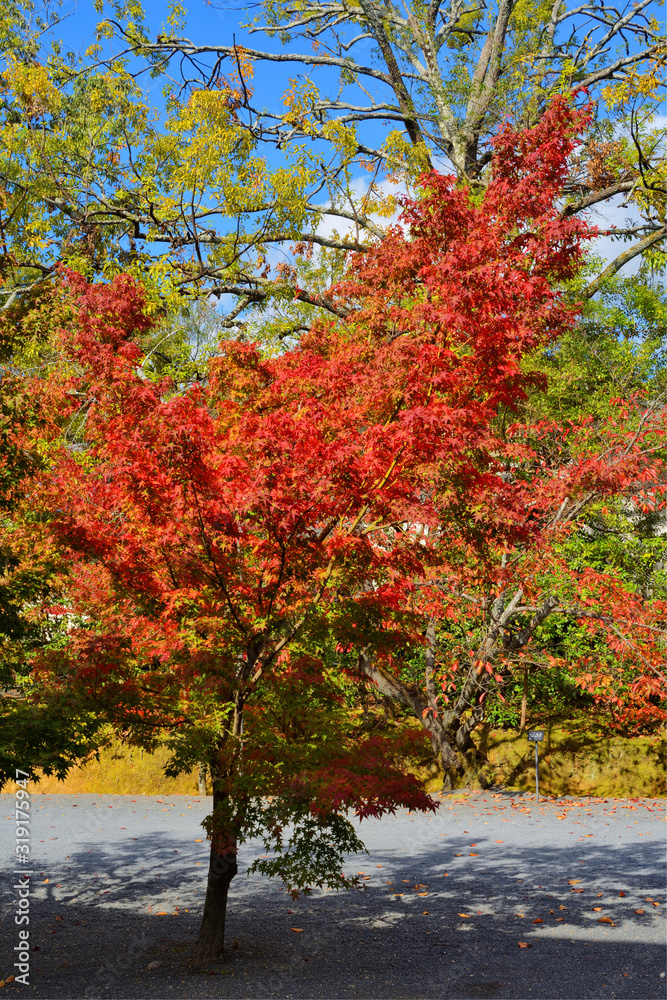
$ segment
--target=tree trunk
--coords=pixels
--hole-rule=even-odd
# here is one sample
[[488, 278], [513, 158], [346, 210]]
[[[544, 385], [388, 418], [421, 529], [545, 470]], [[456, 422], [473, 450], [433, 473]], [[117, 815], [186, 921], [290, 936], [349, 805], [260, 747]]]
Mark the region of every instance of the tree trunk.
[[199, 937], [195, 953], [195, 963], [202, 964], [224, 960], [224, 938], [227, 902], [229, 886], [233, 877], [237, 874], [236, 845], [235, 839], [229, 837], [223, 829], [216, 827], [216, 808], [221, 806], [226, 796], [216, 790], [214, 781], [213, 796], [213, 827], [206, 897]]
[[207, 769], [205, 763], [200, 763], [198, 771], [198, 789], [199, 795], [205, 797], [207, 793], [206, 775]]
[[523, 687], [521, 707], [520, 728], [521, 735], [524, 732], [526, 723], [527, 699], [527, 666], [524, 665], [523, 672]]

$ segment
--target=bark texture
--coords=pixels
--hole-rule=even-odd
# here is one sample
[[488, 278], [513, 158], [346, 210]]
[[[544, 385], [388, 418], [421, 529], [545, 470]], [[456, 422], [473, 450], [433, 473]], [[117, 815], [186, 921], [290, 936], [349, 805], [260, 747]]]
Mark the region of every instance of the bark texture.
[[[236, 856], [236, 841], [229, 837], [224, 830], [215, 827], [216, 807], [222, 805], [223, 795], [213, 787], [213, 809], [214, 823], [205, 903], [199, 937], [195, 953], [195, 962], [200, 965], [224, 960], [224, 940], [228, 892], [231, 881], [238, 871]], [[224, 849], [220, 849], [220, 844], [224, 845]]]

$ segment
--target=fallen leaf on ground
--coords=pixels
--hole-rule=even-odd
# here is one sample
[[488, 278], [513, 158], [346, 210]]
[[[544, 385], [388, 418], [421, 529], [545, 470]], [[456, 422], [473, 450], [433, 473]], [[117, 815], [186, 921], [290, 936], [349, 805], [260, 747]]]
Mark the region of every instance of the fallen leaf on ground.
[[564, 911], [562, 910], [567, 910], [567, 907], [561, 904], [559, 906], [559, 910]]
[[423, 914], [421, 915], [430, 915], [430, 912], [428, 911], [423, 911]]
[[520, 941], [519, 940], [518, 945], [520, 949], [524, 949], [532, 947], [533, 946], [529, 943]]
[[560, 918], [556, 918], [556, 922], [563, 922], [565, 918], [561, 917]]
[[571, 891], [575, 893], [582, 893], [585, 891], [582, 889], [573, 888]]
[[600, 898], [604, 895], [603, 893], [599, 893], [596, 898]]
[[625, 897], [626, 895], [627, 894], [623, 891], [619, 891], [619, 897]]
[[499, 843], [504, 843], [504, 841], [502, 840], [497, 840], [494, 842]]
[[610, 917], [602, 917], [602, 918], [598, 918], [598, 922], [612, 925], [613, 926], [617, 926]]
[[292, 930], [294, 932], [303, 932], [304, 929], [303, 928], [291, 927], [290, 930]]
[[577, 879], [571, 879], [573, 880], [568, 880], [568, 884], [572, 885], [580, 883], [583, 880]]
[[656, 906], [660, 906], [660, 903], [655, 901], [652, 901], [652, 905]]
[[542, 918], [537, 918], [533, 919], [532, 923], [541, 923], [543, 922]]
[[470, 915], [463, 913], [458, 913], [458, 916], [463, 918], [470, 919]]
[[196, 838], [194, 842], [197, 843], [202, 843], [203, 841], [203, 839], [201, 838]]
[[429, 895], [428, 894], [428, 892], [421, 892], [416, 894], [421, 897]]
[[645, 911], [644, 909], [636, 909], [634, 913], [638, 915], [642, 915], [646, 912]]
[[592, 909], [597, 912], [600, 912], [602, 908], [600, 907], [593, 907]]

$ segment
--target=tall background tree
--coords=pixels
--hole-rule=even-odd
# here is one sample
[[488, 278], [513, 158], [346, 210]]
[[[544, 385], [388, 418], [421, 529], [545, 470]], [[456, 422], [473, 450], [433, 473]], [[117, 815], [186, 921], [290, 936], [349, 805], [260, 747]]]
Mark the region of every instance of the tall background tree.
[[[254, 20], [238, 30], [244, 41], [184, 38], [186, 11], [176, 5], [163, 26], [148, 25], [138, 3], [107, 5], [99, 43], [80, 56], [67, 52], [61, 30], [35, 21], [33, 5], [15, 5], [5, 22], [4, 120], [0, 164], [4, 187], [1, 225], [7, 301], [19, 289], [51, 277], [59, 260], [92, 275], [129, 271], [154, 282], [167, 300], [203, 291], [219, 295], [225, 308], [223, 322], [238, 333], [271, 320], [282, 337], [307, 329], [318, 311], [338, 312], [326, 293], [344, 254], [382, 236], [396, 209], [394, 182], [411, 188], [421, 171], [435, 165], [452, 169], [460, 182], [482, 190], [490, 180], [491, 138], [505, 119], [525, 128], [541, 120], [552, 94], [586, 88], [596, 104], [585, 142], [571, 162], [561, 208], [566, 216], [623, 206], [614, 259], [591, 275], [583, 295], [592, 296], [616, 270], [664, 243], [665, 162], [658, 117], [666, 49], [653, 0], [621, 6], [532, 2], [396, 4], [365, 0], [358, 4], [261, 4]], [[252, 47], [256, 35], [266, 36], [268, 49]]]

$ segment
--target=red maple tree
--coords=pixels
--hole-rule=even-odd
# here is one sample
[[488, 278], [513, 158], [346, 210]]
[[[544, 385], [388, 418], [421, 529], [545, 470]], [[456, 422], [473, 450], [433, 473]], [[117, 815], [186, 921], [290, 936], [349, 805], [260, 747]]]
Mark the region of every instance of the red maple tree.
[[[85, 415], [85, 448], [63, 448], [31, 497], [49, 512], [49, 531], [71, 559], [62, 614], [72, 616], [67, 648], [43, 656], [43, 682], [52, 692], [96, 706], [126, 738], [150, 747], [157, 732], [168, 732], [174, 771], [207, 760], [214, 786], [211, 861], [198, 958], [205, 961], [222, 955], [226, 901], [240, 840], [260, 832], [272, 847], [291, 837], [287, 850], [254, 866], [299, 888], [340, 878], [341, 856], [360, 844], [344, 813], [379, 815], [398, 806], [434, 808], [418, 783], [403, 772], [388, 741], [349, 732], [341, 706], [340, 672], [322, 654], [332, 643], [360, 654], [353, 667], [416, 711], [447, 769], [461, 766], [456, 749], [493, 677], [502, 684], [501, 646], [517, 639], [517, 615], [544, 617], [545, 606], [534, 607], [536, 552], [556, 552], [563, 511], [589, 494], [615, 491], [655, 472], [643, 428], [632, 443], [621, 431], [615, 457], [569, 452], [561, 465], [540, 463], [537, 430], [507, 428], [500, 414], [514, 411], [536, 381], [524, 368], [527, 355], [575, 321], [557, 287], [579, 269], [586, 228], [554, 208], [582, 115], [560, 99], [536, 128], [520, 134], [506, 128], [497, 140], [493, 180], [482, 197], [435, 173], [424, 178], [422, 198], [406, 203], [402, 222], [383, 243], [354, 259], [348, 280], [333, 292], [354, 308], [344, 324], [318, 324], [295, 350], [267, 359], [256, 345], [224, 342], [204, 380], [179, 393], [172, 381], [147, 379], [137, 338], [148, 326], [140, 288], [127, 278], [92, 287], [73, 274], [68, 280], [77, 320], [60, 334], [60, 348], [76, 368], [57, 405]], [[489, 625], [483, 644], [470, 658], [464, 706], [448, 718], [439, 713], [436, 695], [454, 665], [436, 663], [434, 629], [476, 599]], [[425, 690], [401, 683], [396, 668], [401, 651], [409, 644], [426, 646]]]

